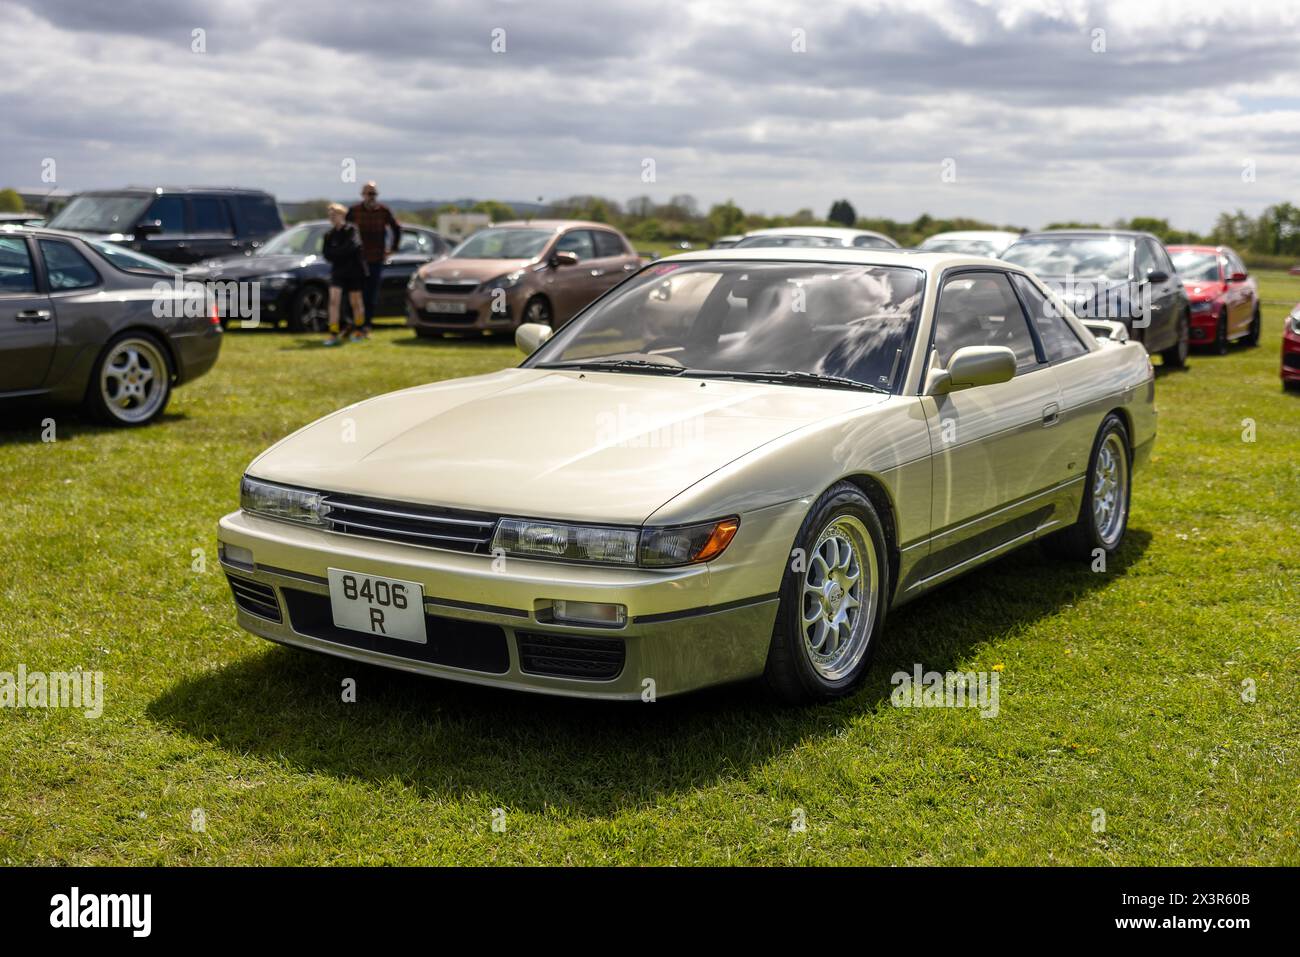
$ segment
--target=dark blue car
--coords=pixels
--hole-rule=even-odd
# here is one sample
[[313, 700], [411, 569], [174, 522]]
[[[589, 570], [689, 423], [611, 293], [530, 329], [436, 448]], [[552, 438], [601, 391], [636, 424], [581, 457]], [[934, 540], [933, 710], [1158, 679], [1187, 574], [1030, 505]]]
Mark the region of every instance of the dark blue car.
[[[257, 282], [260, 302], [259, 323], [274, 327], [282, 323], [294, 331], [324, 331], [327, 326], [327, 288], [330, 265], [320, 256], [323, 237], [330, 225], [322, 220], [298, 224], [280, 233], [259, 248], [246, 254], [205, 261], [187, 271], [185, 278], [212, 284]], [[450, 251], [451, 245], [435, 231], [424, 227], [403, 225], [399, 250], [386, 261], [377, 309], [377, 315], [404, 316], [406, 286], [413, 272], [422, 264], [445, 256]], [[227, 314], [222, 320], [237, 318]]]

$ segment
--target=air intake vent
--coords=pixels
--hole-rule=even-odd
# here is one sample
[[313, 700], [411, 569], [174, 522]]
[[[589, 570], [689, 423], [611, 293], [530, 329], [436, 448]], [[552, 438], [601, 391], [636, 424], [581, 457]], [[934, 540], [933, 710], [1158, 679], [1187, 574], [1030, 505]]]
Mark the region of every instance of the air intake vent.
[[273, 587], [264, 584], [227, 575], [236, 604], [246, 612], [277, 623], [282, 621], [281, 611]]
[[607, 680], [617, 677], [623, 669], [625, 661], [625, 645], [622, 639], [516, 632], [521, 670], [531, 674], [592, 680]]

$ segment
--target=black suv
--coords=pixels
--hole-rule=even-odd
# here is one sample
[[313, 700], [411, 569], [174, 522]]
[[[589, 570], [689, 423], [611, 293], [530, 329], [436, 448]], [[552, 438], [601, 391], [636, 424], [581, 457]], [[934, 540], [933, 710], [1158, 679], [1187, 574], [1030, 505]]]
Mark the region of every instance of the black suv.
[[250, 250], [285, 229], [274, 197], [262, 191], [227, 188], [129, 188], [118, 190], [89, 191], [78, 195], [50, 221], [49, 227], [97, 235], [167, 262], [186, 264]]

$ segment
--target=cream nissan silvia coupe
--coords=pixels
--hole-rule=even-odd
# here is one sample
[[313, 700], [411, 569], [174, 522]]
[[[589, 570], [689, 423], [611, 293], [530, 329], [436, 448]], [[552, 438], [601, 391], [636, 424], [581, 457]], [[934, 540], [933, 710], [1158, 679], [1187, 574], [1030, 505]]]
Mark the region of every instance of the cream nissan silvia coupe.
[[761, 249], [693, 252], [652, 263], [597, 300], [561, 329], [522, 325], [516, 339], [529, 356], [519, 368], [407, 389], [351, 405], [294, 433], [253, 460], [242, 480], [240, 509], [220, 521], [221, 556], [243, 628], [271, 640], [351, 659], [467, 682], [590, 698], [645, 699], [759, 676], [786, 700], [807, 701], [846, 695], [861, 681], [884, 634], [886, 611], [1017, 547], [1044, 537], [1058, 553], [1088, 561], [1118, 548], [1126, 530], [1133, 470], [1151, 454], [1155, 433], [1153, 370], [1141, 344], [1128, 342], [1120, 324], [1081, 321], [1020, 267], [983, 258], [872, 249]]

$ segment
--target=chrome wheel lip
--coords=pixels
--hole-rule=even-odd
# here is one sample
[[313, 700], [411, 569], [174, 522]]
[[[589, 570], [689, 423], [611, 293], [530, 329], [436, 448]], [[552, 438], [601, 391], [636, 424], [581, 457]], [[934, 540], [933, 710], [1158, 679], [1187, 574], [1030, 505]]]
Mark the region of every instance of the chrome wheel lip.
[[99, 379], [100, 396], [105, 407], [116, 420], [129, 424], [146, 421], [156, 413], [166, 398], [169, 386], [167, 363], [159, 347], [149, 340], [142, 338], [128, 338], [114, 345], [101, 367]]
[[1129, 493], [1128, 454], [1124, 441], [1118, 433], [1112, 432], [1106, 436], [1098, 450], [1092, 483], [1092, 512], [1095, 531], [1102, 544], [1108, 548], [1113, 547], [1118, 543], [1126, 525]]
[[807, 660], [819, 677], [831, 683], [849, 677], [861, 662], [870, 642], [872, 625], [876, 616], [880, 576], [873, 540], [865, 525], [854, 515], [836, 516], [824, 527], [809, 551], [799, 585], [798, 609], [801, 643]]

